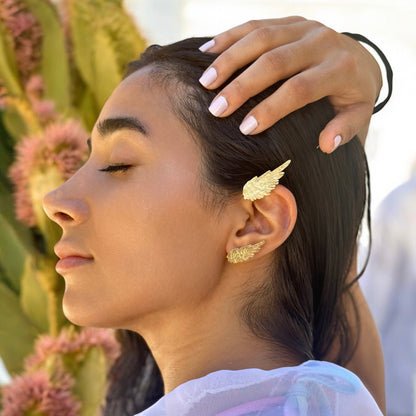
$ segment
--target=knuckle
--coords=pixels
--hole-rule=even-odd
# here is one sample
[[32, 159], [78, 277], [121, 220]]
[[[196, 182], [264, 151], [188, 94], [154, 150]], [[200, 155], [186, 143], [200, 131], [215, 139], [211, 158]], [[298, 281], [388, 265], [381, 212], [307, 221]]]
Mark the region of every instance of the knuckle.
[[289, 24], [300, 23], [308, 22], [308, 19], [305, 18], [301, 16], [297, 15], [294, 15], [287, 17], [286, 20]]
[[248, 21], [245, 24], [250, 31], [252, 31], [256, 30], [261, 27], [261, 22], [262, 21], [253, 19]]
[[340, 41], [341, 35], [340, 37], [339, 33], [319, 22], [315, 21], [309, 21], [308, 24], [310, 26], [310, 30], [313, 36], [315, 42], [319, 43], [323, 48], [328, 48], [334, 45], [338, 46]]
[[271, 51], [267, 52], [260, 57], [259, 59], [264, 65], [266, 69], [274, 73], [280, 72], [278, 73], [284, 72], [285, 65], [285, 60], [281, 53], [280, 54], [277, 50], [275, 51]]
[[359, 65], [355, 57], [350, 53], [346, 51], [343, 51], [343, 52], [339, 54], [338, 61], [338, 67], [344, 69], [342, 70], [346, 72], [353, 75], [358, 73]]
[[221, 53], [215, 60], [212, 64], [213, 67], [214, 65], [216, 69], [218, 73], [218, 74], [222, 73], [223, 68], [228, 66], [232, 65], [234, 61], [234, 57], [232, 51], [229, 49], [227, 49]]
[[315, 28], [317, 39], [319, 41], [324, 45], [334, 42], [334, 41], [338, 34], [332, 29], [318, 22], [314, 21], [313, 23]]
[[[261, 124], [264, 125], [270, 125], [276, 119], [277, 115], [277, 111], [275, 107], [270, 101], [271, 100], [264, 100], [258, 107], [258, 111], [261, 115]], [[259, 122], [260, 121], [260, 117], [258, 117]]]
[[311, 95], [311, 86], [310, 84], [304, 77], [300, 76], [295, 76], [289, 80], [290, 86], [292, 93], [296, 96], [298, 100], [304, 101], [308, 101], [308, 99]]
[[256, 38], [261, 44], [268, 45], [273, 37], [272, 28], [268, 26], [264, 27], [262, 27], [255, 30], [253, 33]]
[[224, 91], [224, 95], [225, 94], [229, 97], [234, 97], [234, 101], [239, 101], [244, 98], [247, 94], [247, 90], [244, 84], [237, 78], [230, 83]]

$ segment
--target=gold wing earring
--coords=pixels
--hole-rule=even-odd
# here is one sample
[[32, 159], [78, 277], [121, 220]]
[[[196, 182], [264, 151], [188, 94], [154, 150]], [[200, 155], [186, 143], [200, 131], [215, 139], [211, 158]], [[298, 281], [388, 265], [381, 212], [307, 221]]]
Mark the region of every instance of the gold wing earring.
[[[270, 194], [273, 189], [278, 185], [279, 181], [284, 176], [284, 169], [291, 163], [290, 159], [274, 170], [266, 172], [259, 177], [255, 176], [244, 185], [243, 190], [243, 195], [244, 199], [254, 201], [260, 199]], [[250, 259], [259, 252], [261, 248], [264, 244], [266, 240], [262, 240], [254, 244], [249, 244], [244, 246], [232, 249], [227, 255], [228, 262], [233, 263], [239, 263], [244, 262]]]
[[284, 175], [284, 169], [292, 162], [289, 160], [284, 163], [272, 171], [268, 171], [263, 174], [259, 177], [255, 176], [244, 185], [243, 190], [243, 195], [244, 199], [253, 201], [256, 200], [261, 199], [265, 196], [270, 195], [271, 191], [278, 185], [279, 181]]

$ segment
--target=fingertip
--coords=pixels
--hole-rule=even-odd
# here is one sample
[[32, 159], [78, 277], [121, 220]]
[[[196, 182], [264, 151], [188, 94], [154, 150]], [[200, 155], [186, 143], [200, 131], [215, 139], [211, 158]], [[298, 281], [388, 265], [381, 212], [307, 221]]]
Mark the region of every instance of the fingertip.
[[243, 120], [243, 121], [239, 127], [240, 130], [242, 134], [248, 135], [253, 134], [255, 130], [256, 130], [258, 126], [258, 122], [254, 116], [250, 114], [250, 116]]
[[199, 50], [202, 52], [206, 52], [208, 51], [215, 46], [215, 39], [211, 39], [199, 47]]
[[207, 88], [214, 83], [213, 82], [217, 79], [218, 75], [216, 70], [214, 67], [210, 67], [209, 69], [205, 71], [201, 77], [199, 78], [199, 82], [206, 88]]
[[340, 134], [330, 135], [324, 133], [323, 131], [319, 139], [319, 149], [324, 153], [325, 153], [329, 154], [333, 152], [342, 144], [343, 140], [341, 135]]
[[339, 134], [335, 136], [333, 140], [333, 147], [332, 152], [336, 150], [339, 145], [341, 144], [342, 140], [341, 134], [340, 136]]

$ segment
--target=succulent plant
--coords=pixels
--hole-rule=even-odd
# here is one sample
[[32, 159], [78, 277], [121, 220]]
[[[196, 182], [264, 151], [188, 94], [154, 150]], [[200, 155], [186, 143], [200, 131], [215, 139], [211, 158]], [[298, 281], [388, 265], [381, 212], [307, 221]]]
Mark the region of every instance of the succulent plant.
[[[53, 247], [60, 235], [60, 229], [46, 218], [42, 208], [42, 196], [68, 179], [88, 156], [86, 143], [87, 131], [91, 130], [101, 107], [113, 89], [121, 80], [127, 63], [139, 56], [146, 44], [131, 18], [125, 11], [121, 0], [0, 0], [0, 355], [13, 378], [10, 388], [5, 389], [3, 404], [5, 416], [10, 405], [7, 398], [15, 391], [37, 394], [43, 389], [51, 389], [73, 401], [72, 408], [80, 409], [81, 415], [93, 415], [88, 399], [104, 393], [104, 388], [93, 394], [87, 382], [95, 375], [105, 380], [110, 360], [106, 359], [102, 346], [91, 347], [85, 355], [76, 354], [78, 371], [69, 371], [64, 364], [74, 352], [56, 351], [52, 354], [55, 358], [40, 362], [35, 366], [24, 366], [25, 357], [31, 354], [38, 338], [47, 334], [51, 343], [85, 336], [85, 332], [75, 328], [63, 316], [61, 302], [64, 286], [62, 278], [55, 272]], [[61, 414], [46, 409], [38, 407], [36, 414]], [[11, 414], [35, 414], [34, 409]]]

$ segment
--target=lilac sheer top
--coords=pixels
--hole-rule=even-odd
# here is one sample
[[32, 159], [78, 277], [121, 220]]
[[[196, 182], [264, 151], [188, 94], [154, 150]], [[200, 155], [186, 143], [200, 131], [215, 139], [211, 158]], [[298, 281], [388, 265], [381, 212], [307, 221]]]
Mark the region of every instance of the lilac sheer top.
[[141, 416], [351, 416], [383, 416], [373, 398], [357, 376], [344, 368], [331, 363], [319, 361], [308, 361], [298, 366], [280, 368], [268, 371], [257, 369], [245, 369], [236, 371], [224, 370], [211, 373], [201, 378], [186, 382], [167, 394], [151, 407], [139, 414]]

